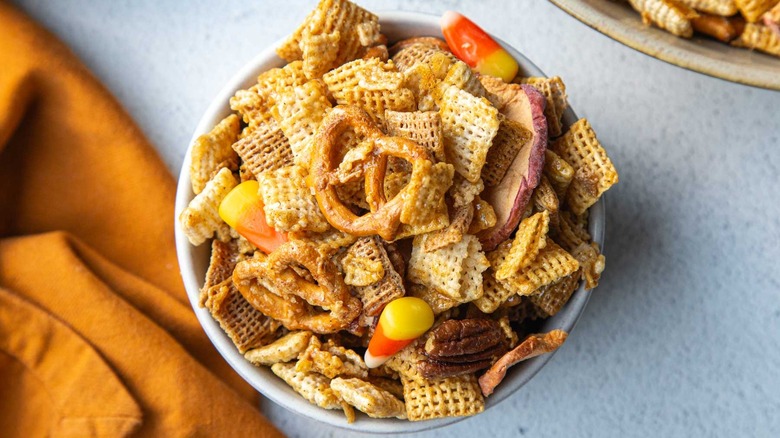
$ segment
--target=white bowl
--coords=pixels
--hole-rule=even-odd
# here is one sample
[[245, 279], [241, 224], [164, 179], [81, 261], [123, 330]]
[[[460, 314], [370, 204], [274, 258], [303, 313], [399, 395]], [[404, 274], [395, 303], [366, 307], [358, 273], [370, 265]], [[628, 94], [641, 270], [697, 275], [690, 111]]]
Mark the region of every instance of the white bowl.
[[687, 69], [734, 82], [770, 89], [780, 90], [780, 58], [743, 48], [733, 47], [727, 44], [697, 35], [690, 39], [681, 38], [656, 27], [650, 27], [644, 24], [640, 15], [628, 3], [602, 0], [549, 0], [554, 4], [588, 26], [634, 49], [661, 60]]
[[[204, 280], [208, 264], [210, 245], [192, 246], [182, 232], [179, 222], [176, 218], [175, 233], [179, 264], [186, 290], [194, 310], [207, 335], [228, 363], [250, 384], [268, 398], [294, 412], [331, 425], [360, 432], [391, 433], [411, 432], [436, 428], [459, 421], [464, 418], [449, 418], [420, 422], [392, 419], [373, 419], [361, 414], [353, 424], [347, 424], [342, 411], [326, 410], [309, 403], [273, 374], [269, 368], [254, 366], [246, 361], [207, 310], [198, 306], [199, 290]], [[177, 218], [193, 197], [189, 172], [191, 145], [198, 136], [211, 130], [213, 126], [230, 113], [229, 99], [237, 90], [249, 87], [254, 83], [259, 73], [284, 64], [276, 55], [274, 49], [279, 43], [263, 51], [239, 71], [224, 87], [212, 102], [200, 121], [190, 143], [179, 178], [175, 209]], [[393, 41], [414, 36], [441, 36], [437, 16], [405, 12], [378, 13], [383, 32]], [[494, 406], [515, 392], [533, 377], [552, 356], [548, 354], [528, 360], [511, 368], [503, 382], [486, 401], [486, 409]], [[581, 314], [590, 296], [590, 292], [580, 288], [562, 310], [544, 323], [542, 330], [547, 331], [557, 328], [570, 332]], [[603, 199], [591, 208], [590, 232], [596, 242], [603, 246], [605, 222], [605, 207]], [[517, 51], [503, 44], [520, 63], [522, 71], [528, 75], [543, 76], [543, 72]], [[570, 110], [564, 115], [564, 121], [567, 126], [577, 120], [575, 114]]]

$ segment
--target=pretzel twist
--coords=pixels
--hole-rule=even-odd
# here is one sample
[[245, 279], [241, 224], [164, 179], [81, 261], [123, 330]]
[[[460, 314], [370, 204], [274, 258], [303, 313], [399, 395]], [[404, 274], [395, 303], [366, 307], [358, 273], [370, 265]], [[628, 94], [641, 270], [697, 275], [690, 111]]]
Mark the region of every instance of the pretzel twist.
[[[236, 286], [253, 307], [266, 315], [279, 321], [290, 330], [309, 330], [316, 333], [334, 333], [347, 328], [360, 314], [362, 307], [361, 300], [352, 296], [333, 261], [319, 253], [313, 246], [301, 241], [290, 241], [281, 246], [265, 259], [251, 259], [240, 262], [234, 270], [233, 279]], [[301, 266], [311, 274], [316, 284], [303, 278], [292, 266]], [[324, 308], [323, 312], [315, 307]]]
[[[408, 185], [390, 200], [386, 199], [384, 185], [389, 155], [408, 161], [412, 166], [412, 179], [421, 172], [429, 172], [429, 167], [424, 164], [434, 159], [425, 148], [406, 138], [386, 136], [374, 123], [365, 111], [355, 106], [337, 106], [328, 115], [322, 123], [313, 141], [313, 159], [309, 177], [309, 185], [314, 188], [317, 201], [324, 215], [330, 224], [341, 231], [357, 236], [378, 235], [388, 241], [393, 240], [401, 222], [400, 217], [405, 203], [412, 197], [414, 188]], [[343, 154], [337, 140], [348, 128], [352, 128], [356, 134], [373, 144], [373, 149], [361, 163], [365, 181], [366, 199], [371, 211], [359, 217], [341, 202], [337, 194], [336, 187], [339, 182], [338, 170]]]

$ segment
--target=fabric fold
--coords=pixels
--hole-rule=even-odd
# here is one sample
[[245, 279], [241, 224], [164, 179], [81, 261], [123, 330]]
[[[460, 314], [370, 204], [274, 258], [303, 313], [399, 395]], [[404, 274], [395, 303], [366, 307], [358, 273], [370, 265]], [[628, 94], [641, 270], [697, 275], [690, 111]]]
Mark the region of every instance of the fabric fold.
[[282, 436], [258, 411], [258, 394], [225, 363], [206, 337], [190, 307], [180, 278], [173, 237], [175, 181], [135, 124], [116, 101], [64, 45], [14, 8], [0, 1], [0, 376], [0, 427], [3, 436], [201, 436]]
[[[23, 368], [23, 372], [39, 382], [45, 398], [50, 401], [54, 409], [52, 429], [48, 431], [53, 436], [104, 436], [110, 433], [126, 435], [138, 428], [142, 422], [142, 411], [119, 378], [87, 342], [52, 316], [7, 290], [0, 289], [0, 351], [17, 361]], [[16, 423], [12, 434], [24, 435], [37, 428], [41, 413], [31, 410], [16, 411]], [[3, 403], [7, 402], [18, 396], [23, 399], [26, 394], [11, 394], [12, 388], [3, 388]], [[8, 375], [7, 370], [14, 367], [4, 366], [2, 374]]]

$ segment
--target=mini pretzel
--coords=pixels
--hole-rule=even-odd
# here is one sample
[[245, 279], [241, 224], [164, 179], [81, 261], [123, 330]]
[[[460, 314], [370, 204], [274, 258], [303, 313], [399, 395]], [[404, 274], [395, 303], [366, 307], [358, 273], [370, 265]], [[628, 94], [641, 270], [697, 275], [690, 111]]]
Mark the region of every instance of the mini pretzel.
[[[301, 241], [290, 241], [281, 246], [265, 259], [252, 259], [241, 262], [237, 265], [233, 275], [234, 282], [244, 296], [257, 310], [279, 321], [290, 330], [308, 330], [318, 333], [333, 333], [345, 329], [359, 316], [362, 306], [361, 301], [351, 295], [348, 287], [344, 282], [335, 264], [328, 258], [321, 256], [314, 246]], [[292, 268], [297, 264], [308, 270], [316, 283], [309, 282], [303, 278]], [[318, 311], [315, 306], [325, 309], [325, 311]]]
[[[433, 157], [425, 148], [410, 140], [399, 137], [388, 137], [377, 127], [365, 111], [355, 106], [337, 106], [325, 118], [314, 139], [310, 184], [314, 187], [316, 198], [323, 213], [330, 224], [341, 231], [357, 236], [379, 235], [386, 240], [393, 240], [400, 223], [400, 216], [406, 202], [412, 197], [414, 188], [408, 185], [390, 200], [386, 199], [384, 185], [389, 155], [408, 161], [412, 166], [412, 181], [421, 172], [427, 172], [425, 164], [432, 161]], [[341, 182], [338, 175], [340, 157], [345, 156], [336, 140], [349, 128], [353, 129], [357, 135], [372, 144], [372, 150], [359, 162], [352, 166], [362, 166], [365, 181], [366, 197], [371, 212], [358, 216], [342, 203], [337, 194], [336, 185]]]

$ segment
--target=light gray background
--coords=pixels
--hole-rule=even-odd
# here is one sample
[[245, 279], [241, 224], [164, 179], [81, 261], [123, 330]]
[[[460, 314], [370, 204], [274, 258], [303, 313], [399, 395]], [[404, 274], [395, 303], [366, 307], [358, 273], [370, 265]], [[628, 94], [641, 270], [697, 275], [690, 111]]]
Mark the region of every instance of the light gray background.
[[[590, 120], [620, 172], [620, 183], [608, 193], [607, 270], [577, 327], [554, 359], [521, 391], [493, 409], [448, 428], [416, 435], [429, 438], [440, 434], [475, 437], [534, 436], [780, 436], [780, 205], [778, 190], [780, 166], [780, 93], [725, 82], [660, 62], [608, 39], [544, 1], [358, 1], [373, 11], [398, 9], [439, 14], [450, 8], [461, 11], [520, 50], [549, 75], [560, 75], [566, 82], [572, 106]], [[293, 30], [314, 5], [316, 0], [246, 1], [69, 1], [22, 0], [19, 6], [64, 39], [133, 115], [174, 174], [178, 174], [188, 141], [202, 113], [223, 84], [260, 50]], [[355, 436], [296, 415], [267, 402], [263, 409], [273, 422], [292, 437]]]

